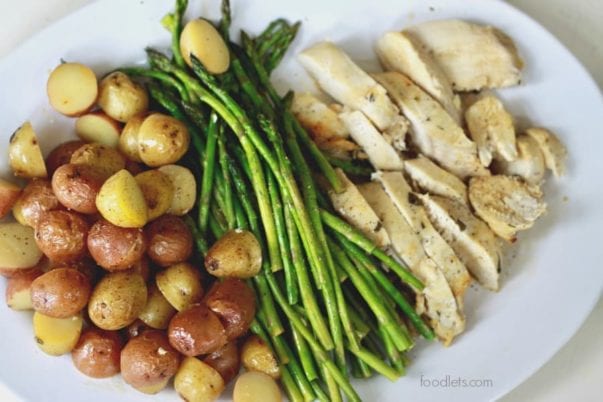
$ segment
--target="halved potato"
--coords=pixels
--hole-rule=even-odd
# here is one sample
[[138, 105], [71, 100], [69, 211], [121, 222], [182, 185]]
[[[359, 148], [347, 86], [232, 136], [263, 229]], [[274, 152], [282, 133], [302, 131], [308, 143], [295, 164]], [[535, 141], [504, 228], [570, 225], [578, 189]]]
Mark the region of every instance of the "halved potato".
[[138, 318], [150, 327], [157, 329], [166, 329], [168, 326], [171, 319], [176, 314], [176, 309], [169, 303], [155, 284], [149, 286], [147, 302], [143, 310]]
[[180, 39], [180, 49], [185, 62], [192, 67], [191, 54], [197, 58], [210, 73], [215, 74], [221, 74], [228, 70], [230, 63], [230, 56], [229, 51], [221, 35], [211, 23], [202, 19], [196, 19], [187, 23], [182, 32]]
[[137, 115], [128, 120], [128, 121], [124, 127], [119, 138], [118, 149], [130, 160], [136, 162], [142, 162], [138, 149], [138, 135], [140, 127], [145, 119], [147, 115]]
[[96, 205], [101, 215], [108, 221], [117, 226], [128, 228], [139, 228], [144, 226], [148, 220], [148, 211], [146, 202], [142, 191], [134, 178], [128, 171], [124, 169], [111, 176], [102, 186], [96, 199]]
[[21, 188], [15, 184], [5, 180], [0, 179], [0, 219], [4, 218], [11, 210], [19, 198], [21, 193]]
[[98, 143], [115, 148], [118, 144], [120, 135], [122, 128], [120, 123], [105, 114], [101, 112], [92, 112], [81, 116], [76, 120], [75, 125], [76, 132], [79, 137], [85, 141]]
[[275, 379], [280, 378], [281, 370], [275, 355], [270, 348], [262, 339], [257, 336], [253, 335], [246, 340], [241, 349], [241, 361], [246, 370], [251, 371], [257, 371], [266, 374]]
[[82, 316], [78, 315], [67, 318], [55, 318], [49, 317], [36, 311], [33, 316], [33, 325], [35, 336], [35, 340], [42, 351], [50, 355], [57, 356], [69, 353], [74, 348], [78, 341], [82, 330], [83, 322]]
[[47, 177], [47, 171], [44, 159], [34, 130], [30, 122], [26, 122], [11, 135], [8, 151], [9, 155], [9, 164], [15, 176], [27, 178], [43, 178]]
[[47, 84], [47, 94], [51, 105], [54, 109], [63, 114], [71, 117], [78, 116], [87, 112], [95, 104], [98, 94], [98, 83], [95, 73], [88, 67], [79, 63], [63, 63], [56, 67], [50, 75]]
[[84, 145], [73, 153], [70, 163], [75, 164], [84, 164], [91, 165], [101, 170], [105, 177], [108, 178], [121, 170], [125, 168], [126, 162], [125, 158], [114, 148], [97, 143], [90, 143]]
[[233, 402], [253, 402], [257, 400], [258, 395], [261, 395], [262, 402], [279, 402], [283, 400], [279, 385], [269, 376], [260, 372], [251, 371], [243, 374], [236, 381], [233, 393]]
[[121, 72], [114, 72], [103, 78], [100, 83], [98, 104], [106, 114], [114, 119], [125, 123], [133, 117], [146, 111], [149, 103], [148, 94], [143, 86], [131, 80], [129, 76]]
[[[220, 395], [225, 387], [224, 381], [219, 372], [207, 364], [194, 357], [186, 357], [182, 362], [174, 378], [174, 387], [177, 393], [185, 400], [191, 402], [211, 402], [216, 400]], [[258, 398], [263, 398], [263, 394], [258, 394]]]
[[157, 218], [166, 213], [171, 206], [174, 195], [174, 187], [169, 177], [165, 174], [158, 170], [149, 170], [134, 176], [143, 194], [147, 204], [149, 216], [149, 221]]
[[156, 274], [156, 282], [157, 286], [167, 301], [175, 308], [179, 311], [184, 310], [194, 303], [200, 301], [204, 293], [201, 283], [201, 277], [198, 269], [187, 263], [181, 263], [172, 266]]
[[0, 224], [0, 269], [9, 274], [15, 273], [22, 270], [31, 268], [38, 264], [43, 255], [36, 243], [33, 228], [14, 222], [10, 223], [4, 223]]
[[193, 207], [195, 203], [197, 195], [197, 185], [193, 174], [188, 168], [178, 165], [166, 165], [159, 168], [158, 170], [167, 175], [173, 184], [174, 194], [170, 207], [167, 212], [169, 214], [181, 216], [189, 212]]
[[7, 282], [5, 295], [6, 299], [6, 303], [8, 307], [14, 310], [32, 310], [33, 308], [31, 294], [31, 286], [33, 281], [42, 274], [42, 270], [34, 270], [14, 278], [10, 278]]

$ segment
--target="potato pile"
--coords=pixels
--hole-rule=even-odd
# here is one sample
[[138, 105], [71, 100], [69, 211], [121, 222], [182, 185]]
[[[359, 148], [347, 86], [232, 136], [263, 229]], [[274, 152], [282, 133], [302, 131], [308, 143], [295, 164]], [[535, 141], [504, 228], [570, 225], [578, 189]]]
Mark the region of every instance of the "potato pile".
[[[50, 74], [47, 87], [50, 104], [60, 113], [76, 118], [75, 129], [80, 139], [60, 144], [44, 159], [31, 123], [22, 125], [11, 138], [9, 149], [10, 164], [15, 176], [28, 180], [24, 187], [0, 179], [0, 219], [12, 211], [16, 222], [0, 223], [0, 274], [7, 278], [6, 303], [13, 310], [34, 310], [33, 325], [35, 340], [42, 351], [55, 356], [71, 353], [74, 366], [87, 377], [102, 378], [121, 373], [127, 383], [143, 393], [158, 393], [175, 376], [174, 387], [183, 398], [190, 401], [210, 401], [216, 399], [228, 383], [238, 374], [241, 363], [250, 370], [262, 373], [259, 378], [279, 400], [280, 392], [274, 381], [280, 377], [278, 362], [269, 347], [258, 338], [249, 338], [240, 352], [239, 343], [251, 326], [256, 311], [254, 291], [243, 280], [258, 274], [262, 259], [260, 244], [251, 233], [237, 230], [226, 234], [209, 252], [205, 264], [219, 280], [210, 286], [194, 259], [194, 237], [183, 218], [194, 206], [197, 194], [195, 177], [188, 168], [176, 164], [188, 150], [190, 138], [186, 125], [169, 116], [148, 111], [149, 101], [145, 88], [120, 72], [111, 73], [99, 82], [91, 69], [78, 63], [62, 63]], [[245, 392], [257, 382], [245, 379], [239, 389], [240, 401], [246, 401]]]

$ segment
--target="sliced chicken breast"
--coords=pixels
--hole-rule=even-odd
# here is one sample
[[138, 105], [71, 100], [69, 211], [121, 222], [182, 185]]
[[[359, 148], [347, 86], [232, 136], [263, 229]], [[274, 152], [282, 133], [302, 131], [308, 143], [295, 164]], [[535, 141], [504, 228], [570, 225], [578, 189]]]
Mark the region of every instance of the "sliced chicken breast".
[[440, 104], [414, 83], [409, 78], [397, 72], [375, 74], [376, 79], [384, 86], [411, 123], [411, 138], [413, 142], [423, 154], [433, 159], [450, 172], [462, 178], [479, 175], [486, 175], [490, 173], [481, 164], [477, 156], [477, 145], [467, 137], [461, 128], [443, 108]]
[[334, 207], [345, 220], [359, 230], [375, 243], [380, 248], [387, 248], [390, 244], [390, 239], [380, 220], [366, 200], [359, 191], [355, 184], [351, 182], [341, 170], [337, 168], [337, 173], [339, 177], [344, 185], [344, 190], [340, 193], [330, 190], [328, 192], [329, 197]]
[[512, 242], [516, 240], [516, 233], [521, 230], [525, 230], [531, 228], [536, 220], [545, 212], [547, 207], [543, 199], [543, 194], [538, 186], [526, 184], [521, 178], [501, 175], [486, 177], [476, 177], [471, 179], [469, 185], [469, 199], [478, 217], [485, 221], [496, 234], [506, 240]]
[[565, 172], [565, 163], [567, 156], [567, 151], [565, 147], [557, 137], [557, 136], [547, 129], [541, 128], [531, 128], [526, 130], [526, 134], [534, 139], [538, 144], [543, 154], [546, 167], [551, 170], [556, 177], [562, 176]]
[[457, 123], [461, 124], [461, 117], [459, 109], [459, 98], [453, 93], [452, 85], [438, 64], [424, 47], [408, 32], [387, 32], [377, 41], [376, 50], [379, 58], [385, 70], [403, 73], [439, 102]]
[[373, 179], [379, 181], [393, 202], [420, 239], [425, 253], [434, 261], [445, 276], [455, 296], [460, 303], [465, 292], [471, 281], [468, 271], [453, 250], [432, 225], [426, 212], [417, 196], [413, 193], [409, 185], [400, 172], [378, 172], [373, 175]]
[[539, 184], [543, 181], [545, 173], [545, 163], [543, 154], [536, 140], [529, 136], [521, 134], [516, 139], [518, 156], [514, 161], [508, 162], [504, 160], [494, 160], [494, 169], [497, 173], [512, 176], [518, 176], [522, 178], [527, 182], [531, 184]]
[[439, 196], [421, 195], [420, 198], [432, 223], [456, 253], [472, 275], [478, 282], [487, 289], [495, 291], [499, 289], [499, 276], [501, 264], [500, 258], [501, 252], [499, 241], [486, 223], [474, 216], [466, 205], [444, 197]]
[[519, 84], [521, 80], [521, 71], [524, 65], [511, 38], [496, 28], [464, 21], [451, 19], [425, 22], [407, 29], [425, 48], [433, 57], [441, 67], [456, 91], [473, 91], [485, 88], [500, 88]]
[[489, 166], [494, 156], [506, 161], [514, 161], [517, 157], [516, 138], [513, 120], [512, 116], [506, 111], [501, 101], [491, 94], [480, 99], [471, 105], [465, 112], [465, 118], [470, 135], [477, 145], [479, 158], [484, 166]]
[[467, 204], [467, 189], [465, 184], [457, 177], [438, 166], [426, 157], [420, 155], [419, 157], [404, 161], [404, 170], [408, 175], [422, 190], [435, 195], [439, 195], [453, 199], [465, 204]]

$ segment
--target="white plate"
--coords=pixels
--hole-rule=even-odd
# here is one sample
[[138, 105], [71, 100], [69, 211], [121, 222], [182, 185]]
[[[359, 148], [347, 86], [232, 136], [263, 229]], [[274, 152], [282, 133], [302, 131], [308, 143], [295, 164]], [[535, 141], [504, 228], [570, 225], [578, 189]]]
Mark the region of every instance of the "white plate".
[[[393, 384], [382, 378], [355, 383], [366, 401], [494, 400], [511, 390], [546, 362], [577, 330], [601, 294], [603, 275], [600, 265], [603, 255], [601, 244], [603, 217], [603, 159], [600, 154], [603, 147], [603, 104], [597, 86], [573, 56], [551, 35], [536, 23], [507, 4], [498, 1], [386, 0], [371, 2], [360, 0], [233, 1], [235, 25], [256, 33], [276, 16], [303, 21], [302, 33], [282, 67], [276, 73], [275, 79], [280, 88], [308, 89], [311, 84], [292, 55], [316, 40], [329, 39], [337, 42], [366, 68], [377, 68], [371, 45], [382, 32], [426, 20], [447, 17], [463, 18], [499, 26], [515, 39], [526, 62], [523, 86], [499, 92], [522, 128], [530, 124], [544, 125], [556, 131], [570, 150], [569, 174], [561, 180], [550, 179], [545, 187], [550, 212], [528, 233], [523, 234], [506, 262], [502, 288], [498, 295], [471, 289], [467, 302], [468, 330], [447, 350], [436, 343], [419, 345], [412, 353], [413, 361], [406, 377]], [[48, 73], [62, 59], [87, 63], [101, 73], [118, 66], [143, 61], [145, 45], [167, 47], [169, 38], [158, 22], [171, 6], [171, 1], [132, 1], [107, 0], [95, 3], [75, 13], [37, 35], [0, 63], [0, 143], [6, 144], [12, 131], [27, 119], [31, 119], [45, 149], [73, 135], [73, 121], [58, 115], [47, 104], [45, 85]], [[176, 394], [165, 391], [153, 397], [138, 394], [119, 379], [94, 380], [77, 373], [68, 356], [53, 358], [40, 353], [33, 340], [30, 314], [13, 312], [0, 302], [0, 381], [25, 399], [35, 401], [56, 401], [109, 400], [114, 401], [177, 400]], [[189, 16], [218, 17], [218, 0], [192, 1]], [[457, 380], [482, 380], [481, 386], [456, 385]], [[0, 173], [8, 175], [6, 156], [0, 156]], [[444, 385], [434, 386], [432, 380], [443, 381]], [[0, 281], [0, 293], [4, 291], [4, 281]]]

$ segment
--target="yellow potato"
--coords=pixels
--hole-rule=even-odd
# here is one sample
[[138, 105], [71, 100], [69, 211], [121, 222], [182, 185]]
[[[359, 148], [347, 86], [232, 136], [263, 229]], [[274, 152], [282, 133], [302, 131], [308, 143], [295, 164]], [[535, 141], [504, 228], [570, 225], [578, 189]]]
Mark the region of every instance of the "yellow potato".
[[256, 402], [261, 400], [261, 402], [279, 402], [283, 400], [279, 386], [274, 379], [264, 373], [251, 371], [240, 375], [235, 384], [233, 392], [233, 402]]
[[15, 273], [21, 270], [33, 267], [40, 261], [43, 255], [36, 243], [33, 228], [14, 222], [10, 223], [0, 223], [0, 269], [5, 272]]
[[4, 218], [8, 214], [15, 204], [19, 198], [21, 194], [21, 188], [15, 184], [5, 180], [0, 179], [0, 219]]
[[172, 317], [175, 315], [176, 311], [172, 305], [166, 300], [155, 284], [152, 284], [148, 292], [148, 296], [147, 303], [138, 318], [150, 327], [157, 329], [166, 329]]
[[203, 290], [199, 270], [188, 263], [181, 263], [172, 266], [164, 270], [157, 273], [156, 278], [156, 282], [157, 286], [163, 295], [170, 304], [179, 311], [184, 310], [192, 304], [200, 301], [203, 296]]
[[10, 166], [15, 176], [27, 178], [43, 178], [47, 177], [47, 171], [45, 163], [38, 141], [37, 137], [30, 122], [25, 122], [21, 127], [16, 130], [11, 137], [8, 150]]
[[33, 270], [8, 279], [6, 286], [6, 303], [8, 307], [14, 310], [32, 310], [33, 306], [31, 294], [32, 282], [43, 273], [41, 270]]
[[174, 163], [181, 159], [188, 149], [190, 141], [190, 136], [187, 127], [180, 121], [169, 116], [159, 113], [155, 113], [148, 116], [143, 122], [139, 129], [138, 138], [138, 149], [140, 157], [145, 164], [152, 167], [157, 167]]
[[194, 176], [189, 169], [179, 165], [166, 165], [159, 168], [158, 170], [167, 175], [173, 184], [174, 194], [171, 205], [167, 212], [169, 214], [180, 216], [184, 215], [192, 209], [195, 203], [197, 195], [197, 188]]
[[260, 338], [254, 335], [248, 338], [241, 349], [241, 361], [246, 370], [251, 371], [257, 371], [266, 374], [275, 379], [280, 378], [280, 369], [277, 360], [269, 346]]
[[124, 328], [136, 320], [143, 310], [147, 302], [147, 288], [143, 278], [140, 274], [132, 271], [124, 271], [118, 272], [110, 273], [103, 277], [94, 289], [90, 298], [88, 306], [88, 313], [90, 318], [95, 325], [102, 329], [109, 330], [116, 330]]
[[207, 271], [211, 274], [218, 277], [250, 278], [258, 274], [260, 270], [262, 262], [262, 252], [260, 244], [256, 238], [251, 232], [239, 229], [235, 229], [226, 233], [216, 242], [212, 245], [205, 258], [205, 266]]
[[74, 348], [78, 341], [82, 330], [83, 322], [82, 315], [78, 315], [67, 318], [54, 318], [46, 316], [38, 312], [34, 312], [33, 319], [33, 325], [35, 336], [35, 340], [42, 351], [50, 355], [57, 356], [69, 353]]
[[84, 164], [93, 166], [101, 171], [106, 179], [119, 171], [125, 168], [126, 160], [115, 148], [97, 143], [90, 143], [82, 146], [75, 151], [71, 157], [70, 163], [75, 164]]
[[87, 112], [95, 104], [98, 94], [98, 84], [96, 76], [90, 68], [84, 65], [77, 63], [63, 63], [55, 68], [50, 75], [47, 84], [47, 94], [51, 105], [54, 109], [63, 114], [71, 117], [80, 115]]
[[196, 19], [187, 23], [182, 32], [180, 39], [180, 49], [184, 59], [187, 64], [192, 67], [191, 54], [193, 54], [211, 74], [221, 74], [228, 70], [230, 63], [230, 56], [229, 51], [221, 35], [210, 22], [202, 19]]
[[144, 87], [137, 83], [131, 80], [129, 76], [121, 72], [114, 72], [103, 78], [100, 84], [98, 104], [105, 113], [114, 119], [125, 123], [133, 117], [147, 111], [149, 102], [148, 95]]
[[210, 366], [194, 357], [186, 357], [183, 361], [174, 378], [174, 387], [177, 393], [185, 400], [189, 402], [211, 402], [216, 400], [221, 394], [225, 387], [224, 381], [219, 373]]
[[148, 217], [149, 221], [157, 218], [166, 213], [171, 206], [174, 195], [174, 190], [172, 182], [167, 175], [158, 170], [149, 170], [136, 175], [135, 178], [143, 194], [147, 204], [149, 217]]
[[133, 176], [126, 170], [120, 170], [106, 181], [101, 188], [96, 199], [96, 206], [102, 216], [114, 225], [127, 228], [141, 228], [148, 222], [148, 211], [146, 202], [142, 191]]
[[119, 138], [118, 149], [130, 160], [136, 162], [142, 162], [138, 150], [138, 135], [140, 127], [146, 117], [145, 115], [137, 115], [128, 120]]
[[114, 148], [117, 146], [122, 128], [120, 123], [105, 114], [101, 112], [92, 112], [81, 116], [76, 120], [75, 125], [76, 133], [82, 140], [94, 143], [99, 143]]

